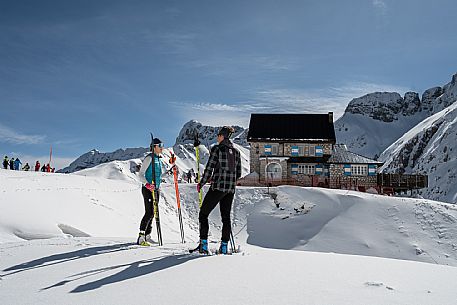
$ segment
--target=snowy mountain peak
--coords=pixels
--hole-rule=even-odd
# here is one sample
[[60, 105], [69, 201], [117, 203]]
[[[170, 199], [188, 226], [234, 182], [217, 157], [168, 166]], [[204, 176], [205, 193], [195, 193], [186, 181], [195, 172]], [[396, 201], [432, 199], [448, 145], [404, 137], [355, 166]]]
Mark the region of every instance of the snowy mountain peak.
[[[200, 140], [203, 145], [208, 146], [215, 143], [217, 140], [217, 134], [219, 130], [222, 126], [215, 127], [213, 126], [206, 126], [195, 120], [191, 120], [185, 123], [179, 134], [177, 138], [176, 137], [175, 147], [178, 145], [193, 144], [195, 134], [197, 133]], [[232, 140], [236, 143], [242, 146], [248, 146], [246, 139], [247, 135], [244, 128], [239, 126], [232, 126], [235, 130]]]
[[347, 144], [350, 150], [365, 156], [377, 158], [385, 149], [418, 123], [430, 116], [446, 108], [454, 102], [457, 98], [457, 74], [455, 74], [450, 82], [442, 87], [437, 86], [426, 90], [422, 95], [422, 100], [417, 92], [406, 92], [402, 98], [400, 94], [393, 92], [379, 92], [371, 93], [355, 99], [351, 100], [347, 107], [344, 115], [335, 122], [335, 129], [338, 142]]
[[80, 156], [67, 167], [60, 170], [57, 172], [64, 173], [70, 173], [93, 167], [103, 163], [105, 163], [117, 160], [122, 161], [134, 159], [141, 158], [148, 152], [148, 148], [143, 148], [135, 148], [119, 149], [113, 152], [103, 153], [99, 152], [98, 150], [94, 149]]
[[[200, 140], [204, 148], [202, 146], [200, 153], [201, 164], [205, 164], [209, 154], [208, 147], [216, 142], [217, 134], [220, 127], [206, 126], [195, 120], [189, 120], [182, 128], [176, 140], [173, 150], [176, 155], [181, 159], [178, 163], [180, 168], [185, 171], [192, 167], [191, 164], [195, 164], [195, 151], [193, 147], [194, 135], [197, 131]], [[116, 161], [125, 161], [135, 159], [141, 159], [150, 150], [147, 148], [140, 147], [136, 148], [119, 149], [113, 152], [103, 153], [95, 149], [93, 149], [79, 157], [67, 167], [57, 171], [63, 173], [71, 173], [94, 167], [101, 164]], [[244, 127], [234, 126], [235, 133], [232, 137], [233, 142], [241, 146], [236, 147], [242, 151], [243, 165], [243, 171], [247, 171], [249, 167], [248, 161], [249, 155], [248, 151], [244, 147], [248, 146], [246, 139], [247, 133]]]
[[420, 104], [419, 95], [414, 92], [407, 92], [404, 99], [397, 92], [374, 92], [376, 93], [371, 93], [358, 98], [353, 99], [348, 105], [345, 112], [347, 113], [367, 115], [375, 120], [386, 122], [391, 122], [398, 119], [400, 114], [407, 115], [415, 114], [419, 108]]

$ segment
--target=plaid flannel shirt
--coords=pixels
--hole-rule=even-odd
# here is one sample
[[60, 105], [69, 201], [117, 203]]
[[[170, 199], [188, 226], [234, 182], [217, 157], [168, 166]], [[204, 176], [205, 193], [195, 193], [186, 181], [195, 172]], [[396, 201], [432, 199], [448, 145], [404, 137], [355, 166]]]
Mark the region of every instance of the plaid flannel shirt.
[[[208, 182], [211, 177], [211, 188], [225, 192], [229, 192], [234, 193], [235, 191], [236, 182], [241, 176], [241, 161], [240, 152], [234, 148], [232, 143], [228, 140], [225, 140], [218, 145], [213, 146], [211, 150], [210, 156], [201, 180], [200, 185], [202, 186]], [[229, 171], [229, 162], [228, 155], [230, 148], [235, 155], [235, 171]]]

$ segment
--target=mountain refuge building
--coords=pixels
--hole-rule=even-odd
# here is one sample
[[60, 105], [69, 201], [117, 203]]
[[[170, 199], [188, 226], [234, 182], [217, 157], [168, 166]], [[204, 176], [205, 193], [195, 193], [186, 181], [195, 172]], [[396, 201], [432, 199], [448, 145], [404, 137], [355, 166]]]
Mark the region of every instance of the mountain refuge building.
[[250, 145], [250, 170], [251, 174], [246, 177], [244, 182], [251, 184], [255, 182], [262, 185], [275, 185], [288, 184], [304, 186], [317, 186], [335, 188], [354, 188], [365, 189], [377, 186], [377, 173], [383, 163], [348, 151], [344, 144], [336, 144], [336, 140], [333, 119], [333, 112], [326, 114], [251, 114], [247, 140]]

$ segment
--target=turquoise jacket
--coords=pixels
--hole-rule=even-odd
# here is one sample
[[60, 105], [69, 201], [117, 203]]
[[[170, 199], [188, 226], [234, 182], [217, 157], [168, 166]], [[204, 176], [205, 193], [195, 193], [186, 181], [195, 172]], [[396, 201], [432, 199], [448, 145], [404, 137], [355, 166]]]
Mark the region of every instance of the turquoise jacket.
[[[145, 158], [143, 161], [140, 171], [140, 179], [142, 180], [143, 184], [149, 183], [151, 184], [153, 179], [152, 170], [152, 153], [149, 153]], [[154, 155], [155, 167], [155, 187], [158, 189], [160, 186], [162, 178], [162, 164], [160, 156]]]

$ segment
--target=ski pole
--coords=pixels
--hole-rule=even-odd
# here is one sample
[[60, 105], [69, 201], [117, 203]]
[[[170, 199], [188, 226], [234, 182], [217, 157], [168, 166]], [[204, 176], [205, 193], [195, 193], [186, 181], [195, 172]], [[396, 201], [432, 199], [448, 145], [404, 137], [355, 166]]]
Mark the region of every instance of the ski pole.
[[172, 165], [174, 178], [175, 189], [177, 205], [179, 221], [180, 225], [181, 239], [182, 243], [185, 243], [184, 233], [182, 217], [180, 200], [180, 196], [178, 187], [177, 170], [175, 162], [176, 162], [176, 158], [173, 152], [172, 154], [171, 152], [170, 163]]
[[234, 232], [230, 231], [230, 242], [232, 250], [232, 253], [235, 253], [236, 251], [235, 243], [233, 233]]

